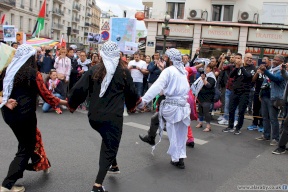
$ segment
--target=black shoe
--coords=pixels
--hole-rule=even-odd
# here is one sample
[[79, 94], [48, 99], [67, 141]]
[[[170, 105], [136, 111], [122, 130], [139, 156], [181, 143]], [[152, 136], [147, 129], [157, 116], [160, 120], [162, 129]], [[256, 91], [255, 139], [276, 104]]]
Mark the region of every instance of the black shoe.
[[153, 146], [155, 145], [155, 137], [153, 137], [146, 135], [139, 135], [139, 137], [142, 141], [147, 143]]
[[111, 166], [108, 171], [108, 173], [113, 174], [119, 174], [120, 172], [119, 168], [117, 167], [114, 168]]
[[234, 134], [234, 135], [238, 135], [241, 134], [241, 131], [237, 129], [235, 129]]
[[194, 148], [195, 143], [194, 142], [190, 142], [188, 143], [187, 141], [186, 146], [193, 148]]
[[279, 154], [284, 154], [286, 151], [286, 149], [278, 147], [277, 149], [272, 152], [272, 154], [281, 155]]
[[171, 161], [170, 163], [175, 166], [181, 169], [185, 169], [185, 166], [183, 158], [181, 158], [180, 157], [179, 162], [175, 162]]
[[103, 186], [99, 187], [93, 186], [93, 188], [91, 192], [107, 192], [109, 191], [105, 191], [104, 187]]
[[223, 129], [222, 132], [226, 133], [230, 132], [234, 132], [234, 129], [232, 128], [226, 127], [228, 128]]

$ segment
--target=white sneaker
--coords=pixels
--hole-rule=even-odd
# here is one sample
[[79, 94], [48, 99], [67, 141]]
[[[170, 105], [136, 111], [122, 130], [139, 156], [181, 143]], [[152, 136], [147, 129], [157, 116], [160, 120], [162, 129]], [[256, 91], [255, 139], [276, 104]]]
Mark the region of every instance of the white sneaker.
[[64, 110], [68, 109], [67, 108], [66, 106], [62, 105], [61, 104], [61, 108]]
[[217, 120], [219, 121], [223, 120], [224, 116], [222, 115], [220, 116], [219, 116]]
[[227, 120], [223, 119], [222, 120], [218, 122], [218, 124], [223, 125], [228, 125], [229, 123]]
[[127, 112], [127, 108], [125, 107], [124, 109], [123, 116], [129, 116], [129, 114]]
[[25, 188], [22, 186], [13, 186], [11, 190], [8, 189], [4, 187], [1, 187], [0, 192], [25, 192]]
[[236, 127], [238, 123], [238, 121], [234, 121], [234, 127]]

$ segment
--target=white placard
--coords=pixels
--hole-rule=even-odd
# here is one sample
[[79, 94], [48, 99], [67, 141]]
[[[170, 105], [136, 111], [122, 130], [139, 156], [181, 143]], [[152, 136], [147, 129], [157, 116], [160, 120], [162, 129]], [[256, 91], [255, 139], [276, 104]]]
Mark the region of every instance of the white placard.
[[15, 26], [11, 25], [3, 25], [3, 37], [4, 41], [9, 41], [16, 42], [16, 35]]
[[262, 22], [263, 23], [280, 24], [284, 24], [288, 22], [288, 3], [263, 3], [263, 7], [262, 14], [260, 14], [260, 18]]
[[239, 27], [228, 27], [210, 26], [202, 26], [202, 39], [215, 39], [232, 40], [238, 40], [239, 38]]
[[249, 28], [248, 41], [249, 42], [257, 42], [270, 43], [287, 44], [288, 40], [288, 33], [287, 31], [283, 31], [279, 29], [277, 30], [263, 29]]
[[[169, 36], [180, 37], [193, 37], [194, 33], [194, 25], [190, 25], [176, 24], [168, 24], [169, 30], [170, 28], [170, 32]], [[162, 23], [158, 23], [158, 36], [163, 35], [162, 32]]]

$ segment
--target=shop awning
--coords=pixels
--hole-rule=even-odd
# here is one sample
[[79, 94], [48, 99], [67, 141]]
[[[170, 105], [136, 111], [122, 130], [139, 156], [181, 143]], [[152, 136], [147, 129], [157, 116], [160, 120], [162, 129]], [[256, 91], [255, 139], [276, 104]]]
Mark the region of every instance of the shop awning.
[[[193, 37], [167, 37], [167, 39], [165, 40], [170, 41], [191, 41], [192, 42], [193, 41]], [[164, 40], [164, 36], [156, 36], [156, 40]]]
[[247, 42], [247, 45], [245, 46], [249, 47], [253, 47], [266, 48], [271, 48], [284, 49], [288, 49], [288, 44], [278, 44], [268, 43], [252, 42]]

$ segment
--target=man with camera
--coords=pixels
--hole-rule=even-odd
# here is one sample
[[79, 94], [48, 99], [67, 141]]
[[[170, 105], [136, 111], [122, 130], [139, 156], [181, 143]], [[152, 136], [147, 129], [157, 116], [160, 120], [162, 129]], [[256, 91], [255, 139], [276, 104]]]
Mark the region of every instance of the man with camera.
[[138, 96], [141, 97], [143, 94], [143, 74], [147, 74], [150, 72], [147, 70], [147, 66], [145, 61], [141, 60], [140, 59], [140, 55], [137, 51], [134, 55], [134, 60], [130, 61], [128, 65], [128, 69], [130, 70], [131, 74], [135, 87], [136, 87]]
[[[252, 85], [252, 77], [254, 76], [255, 72], [255, 67], [251, 61], [252, 61], [252, 54], [248, 53], [245, 55], [244, 60], [244, 65], [242, 62], [242, 54], [238, 53], [236, 54], [235, 55], [235, 68], [230, 74], [230, 78], [234, 78], [233, 85], [233, 89], [232, 93], [230, 97], [229, 110], [229, 123], [228, 127], [222, 130], [222, 132], [234, 132], [235, 136], [241, 134], [240, 130], [242, 127], [244, 120], [244, 114], [248, 104], [249, 100], [249, 95]], [[233, 128], [234, 126], [235, 112], [238, 106], [239, 108], [239, 112], [238, 123], [235, 130]]]
[[[271, 132], [271, 126], [272, 128], [272, 140], [269, 145], [275, 146], [278, 144], [279, 138], [279, 126], [278, 115], [280, 110], [276, 104], [283, 99], [283, 95], [286, 84], [286, 80], [282, 77], [281, 72], [281, 65], [284, 64], [284, 57], [281, 55], [276, 55], [273, 60], [273, 66], [269, 71], [265, 65], [260, 65], [258, 72], [264, 74], [267, 78], [265, 79], [261, 88], [267, 92], [270, 88], [270, 94], [263, 95], [263, 92], [260, 96], [263, 103], [262, 108], [263, 106], [262, 113], [263, 117], [264, 133], [261, 137], [256, 140], [270, 140]], [[285, 64], [283, 67], [285, 68]]]

